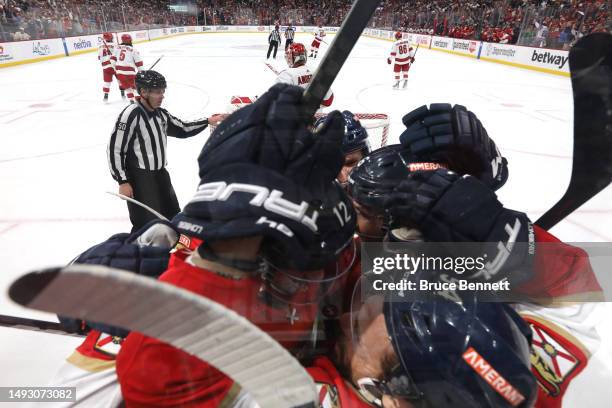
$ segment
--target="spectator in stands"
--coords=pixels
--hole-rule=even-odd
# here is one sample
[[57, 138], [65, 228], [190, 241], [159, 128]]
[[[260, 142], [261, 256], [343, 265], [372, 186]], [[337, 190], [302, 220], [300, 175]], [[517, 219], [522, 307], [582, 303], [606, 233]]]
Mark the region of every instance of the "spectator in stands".
[[30, 40], [30, 36], [25, 32], [23, 27], [20, 27], [18, 31], [13, 34], [13, 40], [16, 41]]
[[[541, 22], [535, 21], [534, 23], [537, 30], [538, 30], [532, 44], [535, 47], [545, 47], [547, 43], [547, 39], [549, 34], [549, 28], [546, 19]], [[544, 0], [541, 4], [545, 4]]]

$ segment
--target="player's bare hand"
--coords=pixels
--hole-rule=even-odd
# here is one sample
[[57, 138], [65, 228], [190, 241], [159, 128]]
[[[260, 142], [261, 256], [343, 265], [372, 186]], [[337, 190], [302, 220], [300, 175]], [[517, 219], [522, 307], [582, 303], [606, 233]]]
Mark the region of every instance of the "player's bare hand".
[[208, 118], [208, 122], [210, 126], [216, 126], [228, 116], [227, 114], [214, 114]]
[[130, 183], [124, 183], [119, 185], [119, 194], [121, 194], [128, 197], [133, 198], [133, 191], [132, 187]]

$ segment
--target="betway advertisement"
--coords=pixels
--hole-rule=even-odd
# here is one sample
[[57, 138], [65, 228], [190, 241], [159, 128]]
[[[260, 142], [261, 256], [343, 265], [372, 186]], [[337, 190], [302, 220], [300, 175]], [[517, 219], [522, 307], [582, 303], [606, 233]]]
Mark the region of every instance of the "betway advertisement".
[[504, 62], [520, 66], [532, 67], [540, 71], [556, 73], [565, 73], [569, 74], [569, 57], [567, 51], [508, 45], [504, 44], [484, 43], [482, 49], [480, 59], [498, 62]]

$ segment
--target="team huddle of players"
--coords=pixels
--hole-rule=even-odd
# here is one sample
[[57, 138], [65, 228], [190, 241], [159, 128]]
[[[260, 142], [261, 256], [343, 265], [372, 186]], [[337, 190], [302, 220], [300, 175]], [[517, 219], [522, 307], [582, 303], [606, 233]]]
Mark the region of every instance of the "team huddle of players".
[[[350, 111], [333, 112], [313, 123], [306, 123], [300, 115], [303, 90], [311, 80], [304, 44], [291, 43], [286, 51], [287, 69], [279, 74], [275, 85], [258, 99], [229, 115], [210, 136], [198, 158], [200, 183], [196, 194], [171, 222], [153, 222], [134, 234], [119, 234], [81, 254], [75, 262], [110, 265], [146, 275], [208, 297], [249, 319], [295, 355], [315, 380], [322, 407], [520, 407], [559, 408], [570, 381], [584, 370], [599, 342], [593, 325], [586, 324], [597, 304], [574, 302], [587, 293], [592, 300], [601, 290], [584, 251], [565, 244], [531, 223], [525, 213], [504, 208], [495, 194], [508, 178], [508, 165], [476, 115], [460, 105], [434, 104], [409, 111], [402, 120], [406, 127], [396, 144], [371, 151], [366, 130]], [[239, 385], [209, 364], [153, 338], [92, 322], [77, 322], [87, 337], [57, 374], [53, 385], [76, 386], [82, 403], [92, 406], [167, 407], [175, 406], [255, 408], [259, 405]], [[416, 242], [512, 243], [493, 269], [463, 277], [472, 280], [509, 280], [526, 301], [512, 304], [481, 302], [475, 295], [462, 294], [459, 302], [440, 295], [437, 299], [407, 301], [392, 294], [370, 295], [361, 290], [367, 270], [361, 271], [361, 242]], [[100, 57], [104, 69], [111, 68], [130, 97], [130, 80], [143, 64], [125, 37], [120, 46]], [[414, 51], [398, 32], [390, 57], [399, 86], [401, 72], [406, 85], [408, 67], [414, 60]], [[334, 98], [330, 90], [322, 103], [328, 107]], [[555, 251], [540, 251], [547, 244], [554, 245]]]

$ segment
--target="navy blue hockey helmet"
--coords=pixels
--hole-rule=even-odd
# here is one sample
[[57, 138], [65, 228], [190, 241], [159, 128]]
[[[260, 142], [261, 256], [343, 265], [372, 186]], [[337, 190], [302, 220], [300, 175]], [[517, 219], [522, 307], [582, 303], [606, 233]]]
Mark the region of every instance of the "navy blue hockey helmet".
[[[345, 122], [344, 136], [342, 144], [342, 150], [345, 155], [357, 150], [361, 150], [364, 156], [368, 154], [371, 150], [368, 140], [368, 134], [366, 129], [361, 124], [358, 118], [351, 112], [347, 110], [341, 111]], [[325, 117], [320, 117], [315, 124], [315, 129], [324, 122]]]
[[418, 160], [411, 153], [409, 149], [399, 144], [382, 147], [372, 152], [358, 163], [349, 175], [348, 182], [349, 186], [348, 190], [352, 198], [360, 204], [382, 211], [385, 198], [390, 194], [400, 181], [405, 180], [412, 171], [434, 170], [446, 166], [437, 163]]
[[252, 104], [233, 113], [213, 132], [198, 157], [200, 184], [195, 195], [173, 221], [181, 232], [200, 238], [207, 242], [253, 236], [263, 236], [262, 257], [273, 260], [275, 266], [303, 271], [320, 269], [336, 259], [339, 253], [351, 243], [356, 226], [356, 217], [349, 197], [335, 179], [342, 166], [341, 137], [341, 119], [339, 113], [334, 113], [320, 130], [325, 132], [324, 137], [318, 137], [305, 126], [290, 122], [293, 127], [286, 129], [285, 111], [277, 109], [262, 115], [267, 103], [276, 103], [277, 97], [291, 102], [302, 99], [303, 89], [278, 83]]
[[513, 309], [503, 303], [480, 303], [474, 299], [458, 303], [443, 299], [436, 300], [407, 302], [399, 299], [386, 299], [383, 309], [386, 324], [395, 351], [399, 357], [400, 365], [395, 371], [390, 385], [397, 385], [394, 394], [409, 399], [426, 401], [426, 406], [462, 408], [527, 408], [532, 406], [537, 396], [537, 383], [530, 369], [530, 349], [531, 335], [529, 327]]

